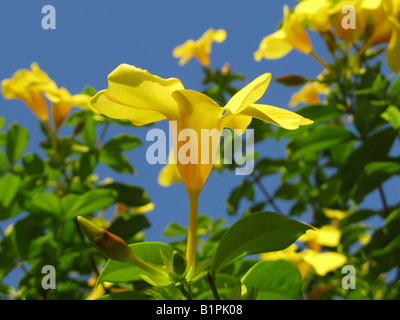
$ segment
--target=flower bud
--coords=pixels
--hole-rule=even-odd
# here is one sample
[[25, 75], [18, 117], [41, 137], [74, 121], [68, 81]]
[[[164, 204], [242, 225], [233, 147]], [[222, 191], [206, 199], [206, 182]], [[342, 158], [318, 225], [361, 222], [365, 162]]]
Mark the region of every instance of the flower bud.
[[286, 86], [291, 87], [299, 86], [307, 82], [308, 80], [302, 76], [300, 75], [281, 75], [283, 76], [276, 77], [274, 80]]
[[77, 219], [83, 231], [86, 235], [90, 242], [97, 250], [108, 258], [111, 259], [123, 262], [134, 263], [135, 259], [135, 255], [125, 241], [116, 235], [102, 228], [88, 220], [80, 216], [79, 215]]

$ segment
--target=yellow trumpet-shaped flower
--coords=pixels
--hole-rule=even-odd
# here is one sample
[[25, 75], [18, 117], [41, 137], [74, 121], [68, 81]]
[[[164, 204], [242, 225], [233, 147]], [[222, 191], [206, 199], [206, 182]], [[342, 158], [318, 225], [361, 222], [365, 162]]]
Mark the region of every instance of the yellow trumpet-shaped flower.
[[56, 91], [57, 87], [54, 81], [49, 78], [47, 74], [40, 69], [38, 63], [31, 63], [31, 70], [23, 69], [17, 71], [11, 79], [4, 79], [1, 84], [3, 96], [7, 99], [15, 99], [13, 98], [21, 99], [38, 118], [42, 121], [47, 121], [49, 117], [47, 107], [47, 103], [43, 94], [44, 91], [49, 92]]
[[90, 101], [91, 97], [89, 95], [81, 94], [71, 95], [66, 88], [61, 88], [54, 91], [49, 92], [45, 91], [47, 97], [52, 103], [51, 108], [53, 123], [56, 129], [58, 129], [67, 116], [73, 106], [77, 106], [86, 109], [90, 109]]
[[301, 103], [314, 104], [318, 104], [320, 101], [319, 95], [321, 94], [325, 94], [329, 93], [329, 88], [324, 84], [318, 81], [312, 81], [303, 86], [299, 91], [293, 94], [290, 100], [289, 105], [289, 106], [293, 108], [294, 107]]
[[319, 32], [325, 32], [329, 30], [331, 26], [331, 15], [329, 14], [329, 10], [332, 5], [332, 2], [328, 0], [303, 0], [295, 7], [294, 12], [299, 18], [303, 22], [308, 24], [308, 29]]
[[207, 67], [210, 63], [209, 55], [211, 51], [213, 41], [214, 42], [223, 42], [226, 38], [226, 31], [222, 29], [217, 30], [209, 29], [197, 40], [195, 41], [191, 39], [188, 40], [184, 43], [173, 50], [173, 56], [180, 59], [179, 64], [182, 65], [186, 64], [193, 56], [203, 65]]
[[301, 20], [302, 16], [295, 13], [296, 12], [290, 13], [287, 5], [284, 6], [284, 17], [282, 27], [274, 33], [265, 37], [261, 42], [258, 49], [254, 54], [255, 61], [259, 61], [263, 58], [270, 59], [278, 59], [286, 55], [293, 49], [295, 49], [306, 54], [311, 54], [313, 50], [311, 42], [302, 24]]
[[[141, 125], [167, 119], [170, 124], [173, 140], [174, 153], [176, 157], [176, 164], [189, 196], [189, 220], [188, 243], [186, 255], [188, 266], [194, 268], [197, 222], [197, 204], [199, 195], [211, 171], [223, 128], [228, 127], [244, 132], [251, 121], [253, 117], [291, 130], [296, 129], [301, 125], [311, 124], [312, 121], [290, 111], [267, 105], [255, 104], [263, 95], [269, 84], [272, 75], [267, 73], [258, 77], [234, 95], [225, 106], [221, 107], [205, 94], [195, 91], [185, 89], [181, 82], [175, 78], [164, 79], [151, 74], [147, 71], [123, 63], [108, 76], [108, 88], [97, 93], [93, 98], [91, 102], [94, 109], [107, 116], [118, 119], [129, 119], [134, 125]], [[209, 139], [198, 139], [207, 133]], [[210, 139], [216, 143], [210, 143]]]

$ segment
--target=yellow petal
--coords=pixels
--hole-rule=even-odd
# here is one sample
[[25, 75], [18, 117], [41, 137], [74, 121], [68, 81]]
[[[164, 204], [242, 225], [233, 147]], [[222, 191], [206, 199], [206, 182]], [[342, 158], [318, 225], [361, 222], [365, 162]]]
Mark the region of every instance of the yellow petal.
[[160, 113], [156, 111], [151, 110], [134, 108], [114, 101], [109, 99], [106, 95], [106, 90], [99, 91], [92, 99], [91, 102], [93, 109], [102, 114], [111, 118], [118, 119], [126, 119], [130, 120], [133, 124], [139, 126], [159, 121], [165, 120], [167, 118]]
[[334, 252], [330, 252], [318, 253], [312, 250], [306, 250], [304, 257], [304, 261], [311, 265], [315, 271], [319, 276], [325, 276], [329, 272], [333, 271], [345, 264], [347, 260], [345, 256], [339, 253]]
[[260, 43], [259, 48], [254, 54], [254, 59], [259, 62], [262, 58], [269, 59], [277, 59], [281, 58], [289, 53], [294, 47], [287, 41], [285, 32], [283, 30], [279, 30], [274, 33], [263, 38], [263, 39]]
[[263, 95], [268, 87], [271, 79], [271, 73], [266, 73], [258, 77], [236, 93], [228, 102], [222, 110], [229, 112], [233, 114], [238, 114], [247, 107], [252, 104], [259, 100]]
[[299, 126], [312, 124], [314, 122], [311, 120], [303, 117], [295, 113], [288, 110], [272, 106], [259, 104], [253, 104], [244, 109], [239, 115], [244, 115], [253, 117], [289, 130], [299, 129]]
[[182, 182], [182, 178], [180, 174], [177, 166], [176, 163], [175, 155], [173, 149], [172, 149], [169, 154], [167, 163], [161, 170], [158, 177], [158, 183], [162, 186], [167, 187], [175, 183], [179, 183]]
[[177, 78], [164, 79], [151, 74], [147, 71], [123, 63], [108, 75], [108, 88], [98, 93], [91, 101], [93, 108], [110, 117], [120, 119], [130, 119], [132, 122], [142, 124], [161, 120], [167, 118], [171, 120], [179, 118], [179, 109], [177, 103], [172, 97], [172, 92], [185, 88]]
[[298, 92], [293, 94], [289, 102], [289, 106], [293, 108], [294, 107], [301, 103], [314, 104], [320, 103], [319, 94], [325, 94], [329, 93], [329, 89], [326, 85], [319, 82], [317, 81], [313, 81], [315, 82], [310, 82], [301, 88]]

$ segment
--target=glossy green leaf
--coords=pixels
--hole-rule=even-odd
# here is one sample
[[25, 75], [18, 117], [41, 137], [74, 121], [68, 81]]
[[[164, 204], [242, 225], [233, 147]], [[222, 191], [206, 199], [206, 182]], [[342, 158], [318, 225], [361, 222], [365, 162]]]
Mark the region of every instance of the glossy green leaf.
[[297, 160], [311, 153], [322, 152], [320, 151], [326, 150], [338, 145], [353, 140], [354, 136], [351, 132], [340, 126], [330, 126], [319, 127], [313, 130], [309, 135], [295, 138], [288, 145], [288, 151], [292, 160]]
[[[142, 269], [134, 265], [113, 260], [109, 260], [105, 266], [97, 281], [98, 284], [105, 281], [114, 283], [134, 281], [143, 279], [139, 275], [148, 275], [148, 273]], [[129, 245], [129, 246], [137, 256], [147, 262], [160, 266], [164, 264], [161, 253], [166, 257], [172, 257], [172, 253], [176, 250], [173, 247], [167, 244], [158, 242], [141, 242]]]
[[16, 163], [23, 153], [28, 143], [29, 137], [29, 131], [25, 128], [21, 126], [16, 123], [11, 124], [7, 134], [7, 145], [6, 150], [7, 156], [9, 161], [12, 165]]
[[127, 206], [138, 207], [143, 206], [149, 203], [150, 201], [149, 197], [146, 191], [142, 188], [138, 186], [120, 183], [118, 182], [115, 182], [102, 186], [102, 188], [112, 190], [116, 197], [116, 202], [126, 204]]
[[41, 214], [56, 215], [61, 216], [63, 211], [62, 210], [61, 201], [57, 195], [53, 193], [32, 193], [29, 205], [30, 211], [36, 214]]
[[225, 266], [234, 261], [248, 255], [280, 250], [284, 249], [297, 240], [300, 235], [304, 234], [307, 230], [312, 228], [295, 220], [286, 218], [274, 212], [256, 212], [248, 215], [235, 222], [226, 232], [219, 243], [212, 268], [212, 272], [214, 275]]
[[18, 176], [12, 175], [8, 175], [0, 178], [0, 220], [7, 219], [9, 214], [10, 207], [16, 196], [20, 187], [21, 180]]
[[62, 199], [62, 205], [64, 212], [66, 218], [74, 218], [78, 216], [83, 216], [105, 208], [116, 202], [115, 201], [116, 197], [112, 191], [113, 190], [101, 189], [95, 189], [87, 192], [81, 195], [74, 194], [70, 194], [66, 196]]
[[247, 272], [242, 279], [242, 282], [248, 290], [254, 286], [257, 290], [257, 300], [303, 300], [302, 291], [302, 284], [301, 275], [298, 269], [292, 263], [285, 260], [279, 260], [275, 261], [260, 261]]
[[387, 121], [392, 125], [393, 129], [397, 130], [400, 129], [400, 112], [399, 108], [393, 105], [389, 105], [383, 113], [381, 113], [381, 117]]
[[90, 147], [90, 148], [94, 148], [96, 144], [96, 133], [95, 122], [92, 115], [91, 114], [87, 114], [85, 118], [85, 120], [83, 128], [80, 134], [86, 145]]

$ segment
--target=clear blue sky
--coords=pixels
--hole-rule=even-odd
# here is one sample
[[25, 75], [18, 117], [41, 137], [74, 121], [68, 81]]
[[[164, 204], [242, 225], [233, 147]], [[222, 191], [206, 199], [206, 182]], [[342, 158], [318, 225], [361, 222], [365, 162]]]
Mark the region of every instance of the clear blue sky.
[[[263, 37], [275, 31], [282, 17], [284, 3], [292, 7], [297, 3], [292, 0], [280, 1], [254, 0], [250, 1], [214, 0], [191, 1], [185, 0], [125, 0], [113, 1], [107, 0], [76, 1], [1, 0], [0, 5], [0, 79], [9, 78], [16, 70], [30, 67], [31, 62], [38, 62], [42, 70], [46, 71], [59, 87], [64, 86], [73, 94], [78, 93], [88, 84], [99, 90], [107, 87], [107, 75], [121, 63], [128, 63], [147, 70], [162, 77], [178, 77], [187, 89], [201, 90], [202, 69], [195, 59], [182, 67], [172, 55], [173, 48], [190, 38], [196, 39], [209, 28], [224, 28], [227, 32], [226, 42], [214, 44], [211, 59], [212, 67], [220, 68], [226, 62], [230, 63], [232, 71], [242, 73], [250, 80], [266, 72], [271, 72], [273, 77], [289, 73], [301, 74], [308, 77], [316, 77], [322, 69], [312, 58], [294, 51], [283, 59], [254, 62], [253, 55]], [[115, 180], [140, 185], [147, 190], [151, 199], [155, 204], [155, 209], [147, 215], [153, 226], [146, 231], [147, 241], [166, 241], [160, 235], [170, 221], [175, 220], [187, 226], [187, 199], [183, 184], [165, 188], [158, 186], [157, 176], [161, 167], [147, 164], [145, 156], [146, 149], [152, 142], [145, 142], [146, 128], [125, 128], [128, 132], [140, 136], [145, 144], [128, 154], [137, 172], [135, 176], [117, 175], [103, 167], [98, 173], [101, 179], [111, 175]], [[199, 211], [215, 217], [219, 216], [228, 219], [225, 202], [230, 192], [244, 177], [212, 174], [207, 182], [200, 198]], [[5, 117], [8, 125], [15, 121], [28, 128], [31, 135], [28, 151], [36, 151], [41, 138], [38, 121], [20, 100], [6, 100], [0, 96], [0, 115]], [[290, 97], [296, 90], [271, 82], [269, 89], [259, 102], [286, 108]], [[52, 4], [56, 10], [56, 30], [45, 30], [41, 28], [42, 6]], [[272, 142], [261, 144], [257, 151], [263, 155], [280, 156], [285, 149]], [[389, 194], [389, 200], [394, 200], [400, 186], [399, 179], [394, 179], [385, 189]], [[325, 50], [317, 36], [310, 33], [316, 51], [324, 56]], [[370, 195], [367, 203], [376, 209], [382, 207], [376, 195]], [[270, 178], [263, 182], [272, 193], [276, 185], [276, 179]], [[122, 131], [118, 128], [108, 131], [106, 139]], [[167, 130], [167, 122], [155, 125]], [[287, 204], [279, 202], [283, 210]], [[227, 220], [229, 224], [237, 218]]]

